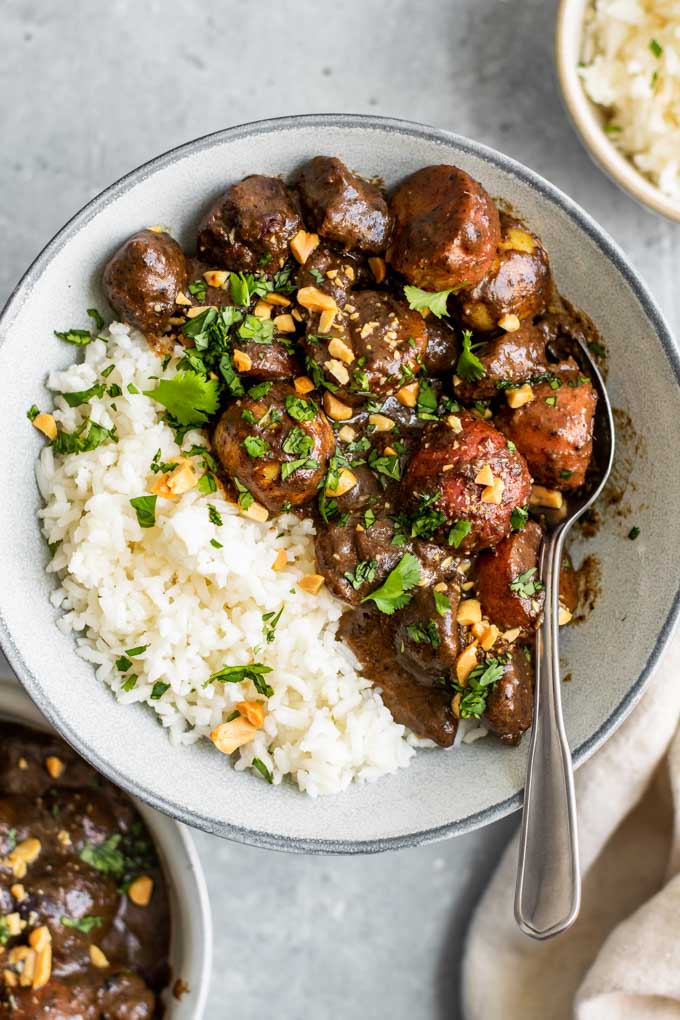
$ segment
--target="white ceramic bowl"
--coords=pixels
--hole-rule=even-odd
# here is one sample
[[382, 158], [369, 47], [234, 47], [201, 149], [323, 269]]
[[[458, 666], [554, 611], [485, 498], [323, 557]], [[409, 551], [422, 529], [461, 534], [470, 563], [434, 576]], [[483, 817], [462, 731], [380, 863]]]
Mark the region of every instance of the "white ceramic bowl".
[[[188, 832], [180, 823], [175, 822], [135, 799], [135, 803], [154, 840], [169, 887], [172, 924], [170, 954], [171, 984], [164, 994], [165, 1020], [202, 1020], [210, 982], [212, 955], [212, 924], [207, 889], [198, 855]], [[0, 678], [0, 718], [43, 730], [50, 728], [32, 702], [15, 682]], [[178, 1001], [171, 993], [172, 983], [180, 977], [190, 988]]]
[[[509, 750], [490, 738], [453, 752], [422, 751], [410, 767], [375, 783], [355, 786], [338, 796], [310, 800], [291, 785], [271, 787], [254, 773], [238, 773], [205, 741], [183, 750], [174, 749], [152, 713], [141, 706], [121, 707], [75, 651], [73, 642], [56, 627], [45, 566], [48, 556], [35, 516], [40, 504], [32, 469], [43, 439], [26, 422], [26, 408], [48, 402], [43, 383], [48, 371], [70, 364], [76, 352], [51, 337], [56, 325], [81, 321], [85, 308], [105, 305], [99, 277], [105, 260], [127, 235], [148, 223], [167, 223], [182, 242], [190, 245], [202, 211], [228, 183], [252, 172], [287, 174], [316, 153], [335, 154], [368, 176], [379, 175], [390, 186], [419, 167], [444, 162], [458, 164], [484, 183], [492, 195], [511, 204], [546, 243], [560, 290], [592, 316], [610, 347], [609, 386], [613, 403], [632, 418], [642, 446], [626, 448], [627, 429], [622, 429], [618, 468], [631, 518], [624, 521], [612, 507], [590, 549], [600, 557], [602, 593], [586, 623], [562, 635], [565, 666], [574, 679], [564, 689], [567, 728], [577, 763], [591, 753], [634, 706], [669, 634], [678, 609], [680, 566], [680, 477], [676, 468], [680, 435], [680, 365], [676, 348], [650, 295], [621, 252], [585, 212], [546, 181], [508, 157], [463, 138], [417, 125], [377, 118], [318, 115], [235, 127], [186, 145], [140, 168], [96, 198], [61, 231], [26, 273], [0, 320], [0, 431], [3, 443], [3, 495], [0, 501], [0, 634], [7, 657], [39, 708], [65, 737], [108, 778], [161, 810], [209, 831], [262, 846], [310, 852], [370, 852], [437, 839], [487, 823], [518, 807], [526, 768], [526, 746]], [[642, 528], [636, 543], [626, 537], [632, 523]]]
[[603, 130], [605, 115], [601, 107], [591, 101], [584, 90], [578, 70], [581, 53], [584, 19], [592, 0], [561, 0], [557, 17], [555, 44], [555, 53], [558, 78], [564, 102], [571, 119], [584, 144], [596, 162], [616, 183], [642, 204], [676, 222], [680, 222], [680, 205], [667, 196], [649, 179], [617, 148]]

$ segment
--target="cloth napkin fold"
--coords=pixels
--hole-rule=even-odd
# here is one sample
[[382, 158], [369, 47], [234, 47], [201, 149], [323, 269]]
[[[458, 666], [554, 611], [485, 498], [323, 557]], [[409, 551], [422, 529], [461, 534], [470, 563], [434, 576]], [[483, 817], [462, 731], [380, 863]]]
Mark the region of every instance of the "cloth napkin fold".
[[675, 1020], [680, 1020], [680, 649], [680, 634], [676, 634], [639, 705], [611, 738], [576, 774], [583, 894], [580, 916], [571, 931], [541, 944], [521, 934], [514, 921], [513, 908], [518, 839], [513, 838], [477, 908], [468, 933], [463, 966], [463, 1009], [465, 1020]]

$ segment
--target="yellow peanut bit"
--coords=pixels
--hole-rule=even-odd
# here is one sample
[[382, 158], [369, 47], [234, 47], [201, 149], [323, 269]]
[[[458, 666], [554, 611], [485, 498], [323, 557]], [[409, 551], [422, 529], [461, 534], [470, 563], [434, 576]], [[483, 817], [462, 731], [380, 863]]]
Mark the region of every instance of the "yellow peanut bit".
[[273, 312], [273, 306], [261, 299], [254, 305], [253, 314], [260, 319], [270, 319]]
[[221, 270], [210, 270], [203, 273], [203, 278], [208, 286], [216, 288], [223, 288], [227, 281], [229, 275], [227, 271]]
[[396, 399], [404, 406], [412, 408], [416, 406], [419, 389], [419, 383], [415, 381], [400, 388], [396, 394]]
[[4, 919], [7, 931], [10, 936], [15, 937], [21, 934], [21, 932], [26, 925], [26, 922], [22, 920], [18, 912], [15, 912], [4, 915]]
[[519, 317], [515, 314], [509, 313], [502, 316], [498, 321], [498, 326], [505, 331], [512, 333], [519, 330], [521, 323]]
[[534, 400], [534, 392], [532, 387], [527, 382], [518, 388], [513, 388], [506, 390], [506, 400], [510, 408], [517, 409]]
[[349, 381], [350, 376], [347, 367], [340, 361], [336, 359], [330, 359], [325, 363], [324, 368], [342, 385], [346, 385]]
[[475, 330], [486, 331], [493, 329], [494, 324], [487, 306], [480, 302], [476, 302], [465, 306], [465, 316], [466, 320]]
[[519, 636], [521, 632], [521, 628], [514, 628], [503, 632], [502, 637], [508, 644], [512, 644]]
[[480, 623], [482, 618], [481, 606], [478, 599], [467, 599], [460, 602], [457, 613], [457, 622], [462, 625], [467, 626]]
[[337, 305], [335, 301], [332, 297], [313, 286], [309, 286], [298, 289], [297, 298], [299, 304], [309, 310], [321, 312], [328, 310], [337, 311]]
[[41, 842], [37, 838], [29, 837], [21, 842], [12, 850], [8, 856], [9, 862], [17, 861], [21, 861], [27, 865], [32, 864], [38, 857], [42, 848]]
[[15, 883], [10, 887], [10, 891], [14, 899], [19, 902], [23, 901], [26, 897], [26, 892], [23, 884]]
[[290, 242], [290, 248], [292, 253], [295, 258], [301, 265], [305, 263], [311, 254], [319, 244], [319, 236], [315, 233], [309, 233], [301, 229]]
[[481, 502], [496, 505], [500, 505], [502, 501], [504, 489], [504, 482], [499, 478], [494, 478], [493, 483], [484, 488], [480, 498]]
[[460, 434], [463, 430], [463, 426], [459, 417], [455, 415], [449, 415], [446, 420], [448, 425], [456, 434]]
[[267, 521], [269, 516], [269, 511], [264, 506], [257, 502], [253, 502], [247, 509], [241, 509], [241, 514], [249, 519], [259, 523], [263, 523]]
[[242, 717], [246, 719], [248, 723], [257, 728], [262, 728], [265, 716], [264, 708], [261, 702], [245, 700], [237, 704], [236, 708]]
[[298, 583], [299, 587], [308, 594], [317, 595], [324, 583], [324, 579], [322, 575], [315, 574], [303, 576]]
[[58, 431], [55, 419], [51, 414], [43, 412], [37, 415], [33, 420], [34, 427], [43, 433], [51, 441], [55, 439]]
[[187, 458], [181, 458], [174, 469], [159, 476], [149, 489], [151, 493], [166, 499], [173, 499], [189, 491], [197, 485], [198, 479], [191, 461]]
[[249, 371], [252, 367], [252, 360], [248, 354], [238, 349], [233, 349], [233, 359], [234, 365], [237, 371], [242, 372]]
[[376, 432], [384, 432], [391, 431], [395, 426], [394, 420], [380, 413], [374, 413], [369, 415], [368, 420], [369, 425], [373, 427]]
[[497, 247], [501, 250], [513, 250], [522, 252], [528, 254], [533, 254], [535, 250], [535, 243], [533, 237], [525, 231], [515, 228], [508, 228], [503, 239]]
[[287, 564], [288, 560], [287, 550], [281, 547], [278, 551], [271, 569], [276, 572], [283, 570]]
[[130, 885], [127, 890], [128, 898], [136, 905], [142, 907], [148, 906], [151, 900], [154, 888], [153, 880], [148, 876], [143, 875], [136, 878]]
[[538, 485], [533, 485], [529, 497], [529, 504], [533, 506], [539, 506], [557, 509], [561, 509], [563, 505], [563, 494], [558, 490], [554, 490]]
[[315, 387], [311, 379], [306, 376], [302, 376], [294, 378], [294, 388], [298, 394], [304, 395], [313, 391]]
[[342, 441], [346, 443], [351, 443], [356, 437], [356, 433], [354, 429], [348, 425], [344, 425], [338, 432], [338, 438]]
[[485, 629], [484, 634], [480, 640], [480, 645], [484, 651], [489, 651], [496, 642], [499, 636], [499, 628], [494, 624], [489, 624]]
[[271, 305], [283, 307], [288, 307], [291, 303], [290, 299], [281, 294], [269, 292], [265, 295], [264, 300]]
[[494, 484], [494, 476], [491, 468], [489, 464], [485, 464], [476, 475], [475, 479], [475, 483], [487, 486]]
[[178, 291], [175, 300], [175, 304], [181, 306], [191, 306], [191, 301], [182, 291]]
[[345, 421], [351, 419], [354, 413], [352, 408], [344, 404], [328, 391], [326, 391], [323, 398], [324, 408], [327, 414], [332, 420], [339, 421]]
[[453, 714], [455, 718], [460, 718], [460, 703], [462, 695], [459, 691], [454, 696], [451, 703], [451, 709]]
[[45, 760], [45, 766], [47, 771], [51, 778], [55, 779], [59, 779], [63, 773], [65, 768], [64, 762], [59, 757], [53, 756], [47, 756]]
[[217, 305], [212, 305], [206, 306], [198, 305], [187, 309], [186, 316], [190, 319], [197, 317], [209, 309], [217, 311]]
[[42, 950], [47, 945], [51, 943], [51, 934], [49, 928], [44, 925], [33, 930], [30, 934], [28, 939], [30, 946], [38, 952]]
[[36, 951], [28, 946], [22, 945], [13, 948], [7, 956], [11, 965], [21, 964], [21, 968], [19, 976], [19, 984], [23, 987], [30, 987], [33, 982], [35, 974], [36, 958]]
[[285, 334], [294, 333], [296, 328], [295, 321], [291, 314], [286, 313], [276, 316], [273, 321], [276, 329], [278, 333]]
[[470, 643], [458, 657], [456, 663], [456, 675], [458, 680], [461, 684], [465, 684], [470, 673], [477, 664], [477, 642], [475, 639], [471, 644]]
[[327, 485], [325, 491], [328, 496], [336, 497], [341, 496], [352, 489], [357, 483], [357, 478], [351, 470], [343, 467], [338, 474], [338, 479], [335, 486]]
[[96, 968], [104, 969], [109, 966], [109, 962], [105, 954], [98, 946], [91, 944], [89, 948], [89, 954], [91, 962]]
[[386, 277], [386, 264], [384, 259], [380, 257], [372, 257], [368, 259], [368, 263], [376, 281], [379, 284], [383, 283]]
[[558, 625], [563, 626], [569, 623], [572, 619], [572, 614], [570, 610], [560, 602], [558, 609]]
[[335, 310], [326, 310], [321, 313], [319, 320], [319, 333], [324, 334], [329, 332], [333, 326], [335, 320], [336, 312]]
[[328, 348], [329, 354], [334, 358], [346, 364], [351, 364], [355, 359], [355, 355], [352, 349], [339, 338], [334, 338], [329, 341]]
[[257, 733], [257, 728], [240, 715], [235, 719], [218, 725], [210, 734], [210, 739], [220, 753], [229, 754], [253, 740]]

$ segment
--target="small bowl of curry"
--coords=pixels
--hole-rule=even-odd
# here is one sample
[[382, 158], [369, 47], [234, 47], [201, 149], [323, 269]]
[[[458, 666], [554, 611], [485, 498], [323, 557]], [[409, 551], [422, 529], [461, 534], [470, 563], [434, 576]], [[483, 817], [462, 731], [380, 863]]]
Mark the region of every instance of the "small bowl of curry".
[[194, 846], [183, 826], [136, 802], [104, 779], [50, 730], [22, 692], [13, 684], [0, 681], [0, 1020], [27, 1020], [38, 1016], [92, 1020], [200, 1020], [209, 984], [211, 957], [211, 921], [205, 883]]

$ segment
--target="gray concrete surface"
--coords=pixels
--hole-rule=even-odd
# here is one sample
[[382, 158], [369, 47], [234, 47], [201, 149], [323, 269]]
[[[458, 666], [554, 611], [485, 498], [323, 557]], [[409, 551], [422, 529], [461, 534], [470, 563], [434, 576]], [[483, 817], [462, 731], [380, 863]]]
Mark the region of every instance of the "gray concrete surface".
[[[281, 0], [249, 5], [228, 0], [166, 0], [52, 3], [5, 0], [0, 74], [3, 144], [0, 153], [0, 228], [3, 238], [0, 283], [2, 301], [42, 244], [85, 202], [126, 171], [178, 143], [231, 124], [294, 112], [370, 112], [419, 120], [467, 134], [507, 152], [542, 173], [589, 210], [620, 243], [651, 286], [677, 334], [680, 330], [677, 294], [680, 230], [637, 207], [611, 184], [590, 161], [567, 122], [557, 93], [551, 53], [556, 0], [343, 0]], [[427, 848], [364, 859], [323, 859], [280, 855], [196, 836], [210, 885], [216, 925], [215, 966], [207, 1020], [275, 1015], [288, 1020], [408, 1020], [456, 1020], [460, 1015], [456, 993], [462, 938], [470, 911], [515, 822], [511, 818], [480, 833]]]

